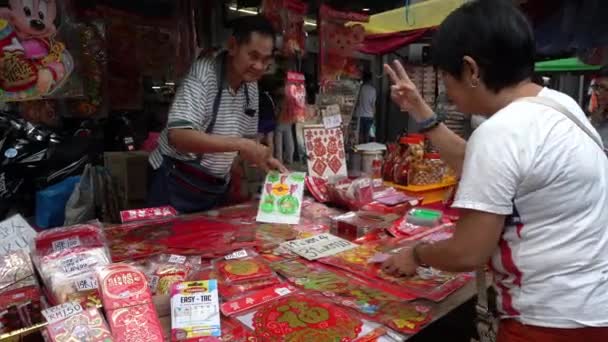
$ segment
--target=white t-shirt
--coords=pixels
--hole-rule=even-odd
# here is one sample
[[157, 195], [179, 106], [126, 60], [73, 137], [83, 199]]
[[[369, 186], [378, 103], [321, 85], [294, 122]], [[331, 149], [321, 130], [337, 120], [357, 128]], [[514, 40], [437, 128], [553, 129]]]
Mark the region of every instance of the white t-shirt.
[[[579, 127], [563, 114], [543, 105], [526, 102], [515, 102], [495, 114], [475, 131], [468, 142], [462, 177], [454, 206], [508, 216], [499, 246], [490, 263], [494, 271], [499, 307], [503, 318], [515, 318], [525, 324], [555, 328], [608, 327], [608, 160], [601, 150]], [[568, 108], [592, 128], [578, 104], [566, 94], [545, 88], [538, 96], [552, 98]]]

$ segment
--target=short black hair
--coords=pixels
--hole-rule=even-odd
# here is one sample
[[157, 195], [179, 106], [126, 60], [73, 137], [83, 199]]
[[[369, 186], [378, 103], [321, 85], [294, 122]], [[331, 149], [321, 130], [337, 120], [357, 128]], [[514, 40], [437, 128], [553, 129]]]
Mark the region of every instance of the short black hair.
[[253, 16], [246, 16], [236, 19], [233, 23], [233, 30], [232, 35], [236, 40], [239, 44], [250, 42], [251, 34], [255, 32], [262, 35], [270, 37], [276, 42], [276, 33], [271, 23], [264, 16], [260, 15], [255, 15]]
[[478, 64], [480, 68], [481, 79], [490, 90], [497, 92], [507, 87], [512, 86], [532, 77], [534, 72], [535, 52], [535, 43], [532, 29], [526, 17], [509, 0], [474, 0], [463, 5], [450, 14], [444, 21], [435, 35], [432, 45], [432, 58], [434, 66], [458, 79], [461, 79], [463, 68], [463, 57], [468, 56], [474, 59]]
[[367, 70], [362, 73], [362, 81], [364, 82], [368, 82], [372, 80], [372, 76], [371, 72]]

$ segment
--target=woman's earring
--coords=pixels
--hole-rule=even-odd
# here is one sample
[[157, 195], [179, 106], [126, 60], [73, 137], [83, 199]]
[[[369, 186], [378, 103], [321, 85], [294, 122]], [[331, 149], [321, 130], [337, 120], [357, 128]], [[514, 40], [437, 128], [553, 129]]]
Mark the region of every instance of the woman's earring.
[[472, 82], [471, 80], [471, 84], [470, 87], [473, 88], [477, 88], [479, 86], [479, 82], [478, 80], [474, 80]]

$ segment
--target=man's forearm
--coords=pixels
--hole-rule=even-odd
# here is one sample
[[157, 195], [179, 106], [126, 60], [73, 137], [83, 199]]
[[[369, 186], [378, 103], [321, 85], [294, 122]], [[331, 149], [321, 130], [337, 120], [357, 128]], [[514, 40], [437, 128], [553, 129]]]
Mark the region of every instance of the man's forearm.
[[211, 153], [234, 152], [240, 151], [242, 145], [246, 143], [246, 139], [243, 138], [227, 137], [216, 135], [203, 133], [192, 129], [171, 129], [169, 132], [169, 143], [178, 151], [182, 153], [194, 153], [198, 154]]

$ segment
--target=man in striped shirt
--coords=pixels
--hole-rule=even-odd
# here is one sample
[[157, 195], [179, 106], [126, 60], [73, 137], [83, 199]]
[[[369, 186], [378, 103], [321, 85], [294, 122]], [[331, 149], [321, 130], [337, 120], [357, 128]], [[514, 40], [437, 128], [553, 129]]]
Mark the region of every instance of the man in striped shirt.
[[153, 169], [148, 196], [148, 206], [171, 205], [181, 212], [204, 211], [221, 204], [228, 189], [232, 164], [238, 155], [247, 162], [267, 170], [272, 169], [286, 171], [283, 165], [272, 157], [269, 149], [255, 141], [258, 125], [258, 91], [257, 82], [263, 75], [272, 61], [275, 44], [275, 33], [270, 23], [262, 16], [248, 16], [236, 22], [226, 51], [213, 58], [198, 58], [182, 82], [170, 111], [167, 125], [159, 139], [159, 146], [150, 156], [150, 164]]

